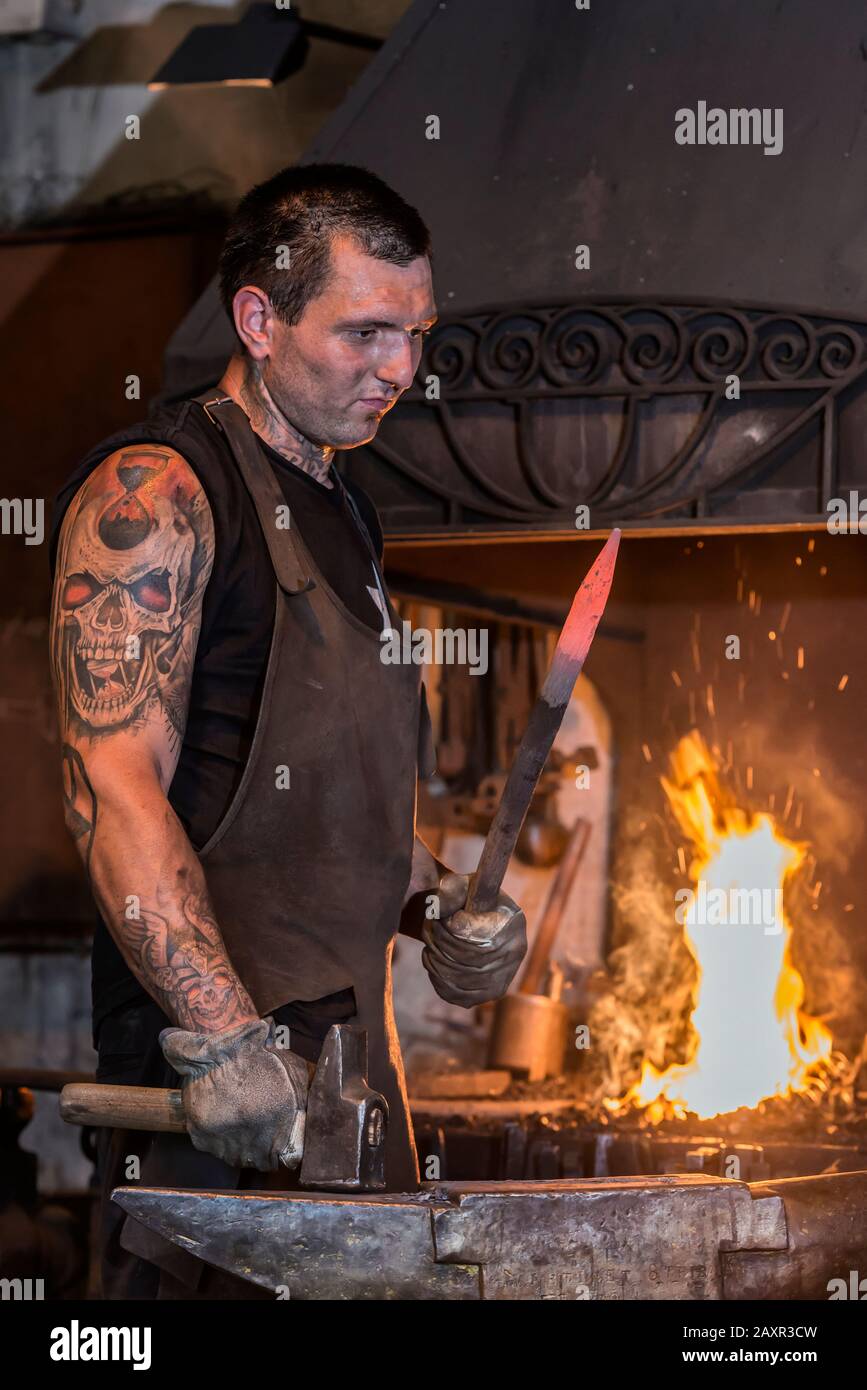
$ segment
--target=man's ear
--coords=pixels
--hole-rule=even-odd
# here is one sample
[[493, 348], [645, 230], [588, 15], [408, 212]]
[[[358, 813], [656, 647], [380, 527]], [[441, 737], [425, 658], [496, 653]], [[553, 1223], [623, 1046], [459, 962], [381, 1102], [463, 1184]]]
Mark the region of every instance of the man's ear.
[[270, 355], [273, 338], [273, 308], [267, 294], [255, 285], [247, 285], [238, 290], [233, 299], [233, 316], [236, 334], [244, 350], [255, 360], [261, 360]]

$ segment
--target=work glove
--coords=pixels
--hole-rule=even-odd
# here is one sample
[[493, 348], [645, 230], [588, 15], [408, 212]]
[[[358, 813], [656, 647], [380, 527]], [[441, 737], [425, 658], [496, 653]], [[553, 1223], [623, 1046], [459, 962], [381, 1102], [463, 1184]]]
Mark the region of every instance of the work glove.
[[469, 876], [448, 872], [441, 877], [436, 895], [439, 902], [439, 919], [426, 919], [422, 929], [424, 945], [422, 960], [437, 994], [448, 1002], [468, 1008], [501, 997], [507, 990], [527, 950], [526, 920], [523, 912], [507, 894], [500, 892], [496, 909], [486, 912], [464, 911], [469, 884]]
[[233, 1026], [210, 1035], [173, 1028], [164, 1029], [158, 1037], [167, 1062], [182, 1076], [182, 1095], [189, 1136], [196, 1149], [213, 1154], [233, 1168], [251, 1167], [263, 1171], [298, 1167], [302, 1158], [309, 1068], [303, 1058], [275, 1045], [275, 1023], [271, 1016]]

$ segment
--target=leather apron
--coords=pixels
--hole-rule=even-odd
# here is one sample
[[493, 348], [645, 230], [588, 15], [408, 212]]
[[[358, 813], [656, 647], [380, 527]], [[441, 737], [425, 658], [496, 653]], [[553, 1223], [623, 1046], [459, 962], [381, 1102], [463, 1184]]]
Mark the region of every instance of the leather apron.
[[[255, 507], [275, 572], [275, 622], [256, 728], [244, 773], [224, 818], [199, 853], [216, 917], [231, 960], [261, 1016], [290, 1001], [308, 1001], [352, 987], [357, 1005], [353, 1022], [367, 1029], [369, 1084], [385, 1096], [389, 1109], [385, 1161], [387, 1191], [417, 1191], [419, 1174], [392, 1003], [391, 956], [410, 874], [414, 839], [422, 668], [413, 664], [382, 662], [380, 634], [349, 612], [323, 578], [291, 517], [287, 529], [285, 497], [244, 413], [232, 400], [206, 394], [197, 399], [226, 438]], [[183, 1139], [186, 1176], [171, 1177], [159, 1156], [179, 1151], [160, 1135], [142, 1166], [141, 1182], [191, 1186], [209, 1185], [235, 1188], [240, 1173], [196, 1151]], [[190, 1256], [127, 1219], [121, 1246], [189, 1279]], [[359, 518], [390, 624], [401, 623], [387, 594], [375, 552]], [[357, 518], [357, 510], [337, 474], [331, 474]], [[189, 1182], [191, 1154], [197, 1161], [197, 1181]]]

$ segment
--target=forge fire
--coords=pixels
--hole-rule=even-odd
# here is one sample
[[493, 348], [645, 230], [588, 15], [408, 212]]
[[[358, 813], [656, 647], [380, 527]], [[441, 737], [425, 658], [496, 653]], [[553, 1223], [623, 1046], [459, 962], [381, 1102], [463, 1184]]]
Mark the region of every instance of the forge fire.
[[641, 1079], [625, 1099], [647, 1108], [651, 1118], [660, 1117], [667, 1101], [676, 1113], [707, 1118], [745, 1106], [752, 1107], [765, 1098], [801, 1092], [826, 1078], [833, 1040], [828, 1028], [802, 1010], [805, 982], [792, 962], [792, 926], [785, 907], [785, 887], [806, 859], [806, 847], [785, 838], [768, 812], [751, 815], [724, 797], [712, 756], [697, 731], [681, 741], [672, 757], [673, 781], [663, 777], [663, 785], [678, 823], [694, 853], [686, 874], [697, 887], [678, 890], [675, 920], [680, 924], [697, 972], [689, 1024], [695, 1038], [689, 1061], [661, 1073], [645, 1058]]

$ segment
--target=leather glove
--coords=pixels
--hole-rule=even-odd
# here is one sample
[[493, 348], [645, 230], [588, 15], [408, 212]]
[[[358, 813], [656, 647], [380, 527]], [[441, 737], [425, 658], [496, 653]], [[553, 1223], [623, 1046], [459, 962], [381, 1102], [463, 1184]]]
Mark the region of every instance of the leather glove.
[[268, 1015], [209, 1035], [168, 1027], [159, 1034], [164, 1057], [182, 1077], [182, 1093], [188, 1131], [195, 1149], [213, 1154], [232, 1167], [250, 1167], [271, 1172], [280, 1166], [297, 1167], [302, 1158], [308, 1081], [307, 1063], [289, 1050], [275, 1047], [274, 1019]]
[[463, 911], [469, 884], [469, 876], [448, 872], [441, 877], [437, 893], [440, 914], [439, 919], [426, 920], [422, 928], [423, 950], [422, 961], [438, 995], [448, 1002], [468, 1008], [501, 997], [507, 990], [527, 950], [526, 920], [523, 911], [507, 894], [500, 892], [496, 909], [487, 912]]

